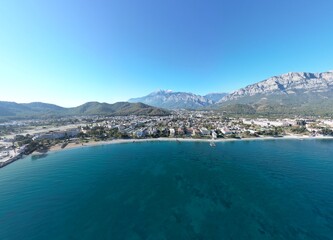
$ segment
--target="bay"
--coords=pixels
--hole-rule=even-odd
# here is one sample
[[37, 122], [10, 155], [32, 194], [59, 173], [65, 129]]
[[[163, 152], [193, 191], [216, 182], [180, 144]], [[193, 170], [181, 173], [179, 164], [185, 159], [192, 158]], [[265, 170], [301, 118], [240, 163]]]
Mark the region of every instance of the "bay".
[[0, 239], [205, 239], [333, 239], [333, 140], [266, 140], [257, 141], [219, 142], [213, 148], [206, 142], [151, 142], [115, 144], [51, 152], [46, 157], [38, 159], [27, 157], [11, 164], [0, 170]]

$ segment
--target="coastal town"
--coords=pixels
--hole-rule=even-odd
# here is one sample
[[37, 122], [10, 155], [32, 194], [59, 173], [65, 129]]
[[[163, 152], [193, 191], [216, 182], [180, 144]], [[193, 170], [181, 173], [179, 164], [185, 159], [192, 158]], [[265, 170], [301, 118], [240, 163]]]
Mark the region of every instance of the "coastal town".
[[278, 119], [229, 117], [213, 111], [198, 111], [178, 110], [167, 116], [98, 116], [78, 116], [65, 118], [11, 121], [0, 123], [0, 168], [26, 155], [33, 154], [37, 156], [45, 154], [50, 150], [61, 149], [71, 146], [85, 146], [100, 143], [152, 140], [159, 140], [196, 141], [216, 141], [250, 139], [281, 138], [296, 138], [300, 139], [309, 138], [323, 138], [333, 136], [333, 119], [325, 118], [282, 118]]

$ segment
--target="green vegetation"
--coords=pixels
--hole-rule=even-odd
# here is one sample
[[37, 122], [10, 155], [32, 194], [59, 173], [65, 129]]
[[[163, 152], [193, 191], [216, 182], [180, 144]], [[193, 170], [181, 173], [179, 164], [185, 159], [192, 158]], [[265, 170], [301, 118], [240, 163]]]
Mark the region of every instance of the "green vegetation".
[[258, 135], [269, 136], [280, 136], [284, 134], [284, 131], [282, 127], [274, 127], [272, 128], [258, 131], [257, 133]]
[[333, 136], [333, 130], [332, 130], [328, 128], [323, 128], [321, 131], [322, 134], [328, 136]]
[[327, 92], [309, 93], [297, 92], [293, 94], [284, 94], [286, 95], [274, 94], [267, 95], [261, 94], [257, 94], [253, 96], [246, 96], [238, 99], [225, 102], [214, 107], [217, 111], [224, 111], [228, 114], [232, 115], [253, 116], [267, 116], [276, 117], [283, 116], [288, 117], [297, 115], [300, 116], [310, 116], [333, 117], [333, 94], [332, 90]]
[[145, 115], [154, 116], [167, 115], [171, 114], [168, 111], [150, 106], [142, 103], [136, 103], [120, 102], [112, 104], [103, 103], [95, 102], [89, 102], [74, 108], [69, 108], [65, 114], [72, 115], [115, 115], [119, 116], [130, 115]]
[[303, 126], [293, 126], [295, 127], [291, 127], [290, 129], [292, 133], [299, 134], [307, 133], [308, 132], [306, 128]]
[[119, 116], [132, 115], [137, 115], [160, 116], [168, 115], [171, 113], [169, 111], [144, 104], [140, 103], [136, 103], [120, 102], [113, 104], [94, 102], [89, 102], [77, 107], [71, 108], [63, 108], [55, 105], [43, 103], [38, 103], [20, 104], [12, 102], [0, 102], [0, 119], [5, 120], [40, 118], [46, 117], [50, 119], [60, 117], [58, 116], [89, 115]]
[[223, 106], [218, 110], [223, 111], [229, 114], [234, 114], [236, 115], [241, 114], [252, 115], [256, 113], [256, 109], [253, 107], [249, 105], [245, 104], [236, 104], [232, 105], [227, 105]]

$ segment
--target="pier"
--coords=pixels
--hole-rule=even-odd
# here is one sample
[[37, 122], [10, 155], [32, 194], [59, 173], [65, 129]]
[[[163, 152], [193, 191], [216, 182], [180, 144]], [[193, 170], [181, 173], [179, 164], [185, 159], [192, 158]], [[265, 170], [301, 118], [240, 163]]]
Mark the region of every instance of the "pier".
[[6, 157], [2, 159], [0, 159], [0, 168], [4, 167], [9, 164], [21, 158], [22, 156], [22, 154], [16, 154], [18, 155], [10, 156]]

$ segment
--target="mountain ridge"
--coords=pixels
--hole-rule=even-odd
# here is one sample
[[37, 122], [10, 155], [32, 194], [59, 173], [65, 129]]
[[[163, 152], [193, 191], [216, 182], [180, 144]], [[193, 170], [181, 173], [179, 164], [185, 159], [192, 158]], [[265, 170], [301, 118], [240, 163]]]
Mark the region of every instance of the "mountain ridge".
[[276, 76], [271, 77], [262, 81], [249, 85], [243, 88], [237, 90], [227, 95], [220, 100], [219, 103], [236, 99], [247, 96], [253, 96], [257, 94], [291, 94], [298, 93], [303, 90], [310, 92], [325, 92], [333, 89], [333, 72], [328, 71], [328, 72], [319, 73], [301, 72], [291, 72], [284, 74]]
[[287, 114], [329, 115], [333, 115], [333, 72], [327, 72], [320, 73], [300, 72], [292, 72], [272, 77], [237, 90], [225, 96], [216, 104], [216, 108], [219, 108], [223, 110], [227, 109], [230, 110], [234, 105], [234, 110], [240, 109], [240, 105], [247, 105], [255, 110], [256, 114]]
[[132, 115], [148, 115], [152, 116], [159, 115], [168, 115], [171, 113], [166, 110], [154, 107], [141, 103], [137, 103], [119, 102], [111, 104], [107, 103], [93, 102], [88, 102], [83, 104], [76, 107], [68, 108], [61, 107], [53, 104], [43, 103], [41, 102], [23, 103], [0, 101], [0, 117], [13, 119], [18, 118], [34, 117], [61, 116], [86, 115], [111, 115], [115, 116]]
[[333, 71], [321, 72], [323, 73], [299, 72], [291, 72], [276, 76], [271, 77], [264, 80], [239, 89], [229, 94], [223, 93], [211, 93], [203, 96], [187, 92], [176, 92], [169, 90], [161, 90], [155, 91], [141, 98], [132, 98], [127, 102], [120, 102], [112, 104], [96, 102], [89, 102], [73, 108], [66, 108], [55, 105], [40, 102], [24, 103], [21, 104], [13, 102], [0, 102], [0, 117], [31, 116], [37, 115], [44, 116], [58, 115], [62, 116], [79, 115], [146, 115], [164, 115], [169, 113], [166, 109], [219, 110], [233, 112], [239, 114], [243, 112], [254, 114], [299, 114], [322, 115], [333, 115]]
[[203, 96], [188, 92], [176, 92], [169, 90], [159, 90], [151, 93], [145, 96], [137, 98], [132, 98], [127, 101], [132, 102], [141, 102], [152, 106], [165, 108], [170, 109], [200, 109], [212, 105], [217, 101], [216, 98], [218, 94], [222, 94], [221, 99], [226, 93], [214, 93], [214, 95], [210, 94]]

